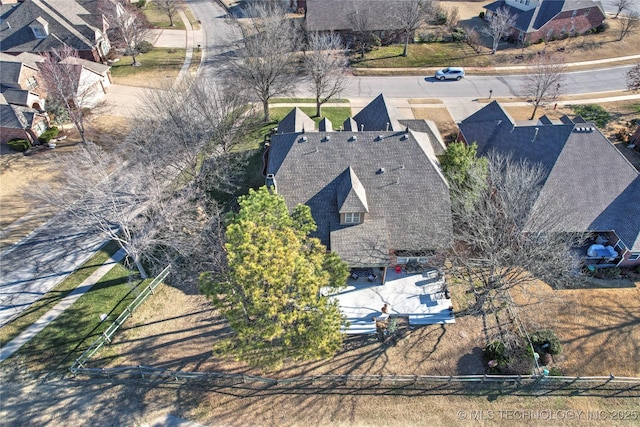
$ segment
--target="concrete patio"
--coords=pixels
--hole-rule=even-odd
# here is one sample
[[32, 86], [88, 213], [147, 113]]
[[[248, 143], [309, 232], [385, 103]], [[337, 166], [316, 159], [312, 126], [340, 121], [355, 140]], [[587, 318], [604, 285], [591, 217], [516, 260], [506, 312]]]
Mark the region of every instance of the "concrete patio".
[[344, 331], [348, 334], [368, 334], [376, 332], [374, 317], [380, 315], [382, 306], [386, 303], [390, 306], [390, 315], [408, 317], [410, 325], [417, 325], [451, 323], [456, 323], [453, 314], [449, 309], [452, 300], [444, 298], [444, 278], [440, 277], [435, 270], [416, 273], [397, 272], [388, 268], [385, 285], [381, 284], [381, 273], [373, 282], [369, 282], [366, 276], [357, 279], [349, 278], [346, 287], [332, 296], [338, 300], [340, 308], [351, 325]]

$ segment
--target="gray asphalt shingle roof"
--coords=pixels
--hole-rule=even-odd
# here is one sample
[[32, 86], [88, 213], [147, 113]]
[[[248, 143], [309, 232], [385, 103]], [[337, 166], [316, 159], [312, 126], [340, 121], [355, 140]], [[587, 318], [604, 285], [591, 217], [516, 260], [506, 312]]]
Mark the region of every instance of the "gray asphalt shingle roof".
[[[11, 26], [0, 31], [0, 51], [7, 52], [48, 52], [64, 43], [80, 51], [86, 51], [94, 48], [96, 30], [100, 30], [86, 21], [84, 18], [90, 16], [89, 12], [73, 0], [26, 0], [7, 11], [3, 17]], [[38, 20], [46, 22], [48, 26], [49, 36], [45, 38], [36, 38], [29, 25]]]
[[[389, 265], [389, 251], [394, 249], [415, 250], [433, 249], [445, 247], [451, 242], [452, 228], [448, 185], [438, 168], [412, 136], [404, 132], [365, 131], [363, 132], [314, 132], [277, 134], [272, 137], [268, 160], [267, 174], [274, 174], [278, 193], [283, 195], [290, 209], [300, 203], [308, 205], [318, 226], [316, 236], [330, 249], [335, 251], [353, 266]], [[349, 202], [359, 199], [363, 202], [365, 196], [367, 211], [364, 223], [353, 225], [340, 225], [339, 209], [340, 186], [345, 185], [345, 171], [349, 177], [354, 196]]]
[[397, 115], [394, 110], [394, 109], [386, 100], [384, 95], [380, 94], [357, 114], [353, 118], [361, 128], [364, 124], [364, 131], [399, 131], [404, 129], [395, 118]]
[[[307, 31], [332, 31], [353, 30], [355, 21], [365, 23], [370, 31], [391, 30], [401, 27], [389, 12], [397, 9], [397, 5], [405, 0], [307, 0], [306, 25]], [[356, 14], [360, 14], [361, 18], [356, 18]]]
[[527, 32], [538, 30], [550, 21], [561, 12], [584, 9], [596, 6], [603, 10], [600, 1], [584, 0], [542, 0], [537, 7], [529, 10], [521, 10], [516, 7], [508, 5], [504, 0], [499, 0], [485, 6], [486, 9], [494, 12], [501, 8], [506, 8], [512, 14], [516, 16], [515, 28]]
[[[574, 124], [564, 116], [559, 124], [540, 122], [534, 125], [516, 126], [511, 122], [506, 114], [500, 120], [498, 105], [494, 102], [461, 122], [460, 131], [468, 143], [474, 142], [478, 143], [478, 154], [483, 155], [493, 150], [512, 154], [514, 158], [541, 164], [546, 168], [546, 178], [533, 210], [540, 209], [555, 202], [563, 214], [556, 229], [570, 232], [614, 230], [630, 249], [640, 252], [640, 206], [638, 194], [638, 172], [597, 128], [594, 124], [585, 123], [583, 119]], [[482, 120], [486, 111], [486, 121]]]
[[282, 119], [278, 125], [278, 133], [302, 132], [305, 130], [313, 130], [315, 127], [315, 122], [310, 118], [300, 109], [300, 108], [296, 107]]

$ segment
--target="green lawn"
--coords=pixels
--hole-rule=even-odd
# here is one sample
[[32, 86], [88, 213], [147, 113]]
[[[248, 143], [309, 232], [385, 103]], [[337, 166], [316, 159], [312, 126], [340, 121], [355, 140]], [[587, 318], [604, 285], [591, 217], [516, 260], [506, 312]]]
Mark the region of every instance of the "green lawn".
[[177, 75], [184, 62], [185, 56], [185, 49], [154, 48], [153, 50], [147, 53], [138, 55], [137, 59], [142, 65], [135, 67], [131, 66], [132, 60], [131, 56], [122, 56], [119, 61], [113, 64], [111, 68], [111, 73], [114, 78], [124, 77], [147, 72], [159, 73], [164, 75], [173, 71]]
[[[93, 342], [126, 307], [137, 295], [136, 289], [147, 284], [135, 278], [136, 273], [127, 269], [122, 264], [116, 264], [105, 276], [63, 313], [41, 332], [14, 354], [11, 358], [20, 357], [30, 369], [50, 372], [60, 369], [67, 369]], [[104, 313], [108, 315], [107, 321], [101, 322], [99, 316]]]
[[151, 2], [147, 3], [146, 8], [142, 9], [144, 14], [147, 18], [150, 24], [156, 28], [167, 29], [186, 30], [183, 22], [179, 15], [176, 15], [173, 20], [174, 22], [174, 27], [170, 26], [170, 21], [167, 15], [160, 11], [154, 8], [154, 4], [151, 0]]
[[0, 329], [0, 345], [4, 345], [20, 334], [24, 330], [45, 314], [102, 265], [112, 255], [119, 249], [118, 245], [112, 242], [100, 250], [83, 265], [75, 271], [41, 298], [26, 309], [14, 320]]
[[[351, 117], [351, 107], [324, 107], [321, 109], [322, 115], [321, 117], [313, 117], [316, 111], [315, 107], [304, 106], [299, 108], [317, 123], [324, 117], [328, 118], [332, 123], [334, 128], [338, 129], [343, 122], [349, 117]], [[271, 118], [278, 121], [282, 120], [292, 109], [292, 107], [272, 107], [270, 110]]]
[[478, 54], [468, 45], [464, 43], [417, 43], [408, 45], [408, 57], [402, 57], [403, 45], [396, 45], [384, 46], [367, 53], [363, 61], [358, 53], [351, 56], [351, 65], [355, 68], [394, 68], [417, 67], [464, 66], [489, 66], [492, 60], [491, 55]]
[[[306, 103], [310, 103], [315, 104], [315, 98], [275, 98], [270, 100], [270, 104], [288, 103], [301, 104]], [[327, 102], [332, 103], [349, 103], [349, 99], [338, 98], [334, 98]]]

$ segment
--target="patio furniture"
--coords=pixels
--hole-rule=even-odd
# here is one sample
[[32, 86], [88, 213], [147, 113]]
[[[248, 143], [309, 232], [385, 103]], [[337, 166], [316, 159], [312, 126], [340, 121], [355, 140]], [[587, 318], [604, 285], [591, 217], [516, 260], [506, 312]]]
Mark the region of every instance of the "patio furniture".
[[374, 282], [377, 278], [377, 276], [373, 274], [370, 274], [368, 277], [368, 281], [370, 282]]

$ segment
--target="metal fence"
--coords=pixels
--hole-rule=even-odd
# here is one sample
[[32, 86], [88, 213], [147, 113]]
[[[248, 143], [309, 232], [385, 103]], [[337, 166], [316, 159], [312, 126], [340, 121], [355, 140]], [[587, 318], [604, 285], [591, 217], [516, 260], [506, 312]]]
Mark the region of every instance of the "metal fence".
[[112, 338], [115, 333], [122, 325], [138, 308], [147, 297], [152, 294], [157, 287], [168, 275], [170, 271], [171, 265], [167, 265], [162, 271], [148, 286], [144, 287], [140, 293], [124, 310], [118, 317], [92, 344], [81, 356], [76, 359], [70, 370], [74, 375], [80, 369], [84, 369], [83, 364], [101, 349], [105, 344], [110, 343]]
[[397, 393], [408, 394], [474, 394], [494, 391], [502, 393], [518, 395], [590, 395], [640, 397], [640, 377], [592, 376], [579, 377], [532, 375], [476, 375], [454, 376], [400, 375], [322, 375], [303, 377], [281, 378], [272, 378], [238, 374], [230, 374], [215, 372], [195, 372], [175, 371], [143, 366], [112, 368], [79, 368], [74, 372], [78, 375], [107, 378], [114, 380], [139, 379], [152, 382], [197, 385], [207, 388], [229, 388], [256, 391], [291, 393], [343, 393], [347, 391], [358, 394], [381, 393], [393, 390]]

